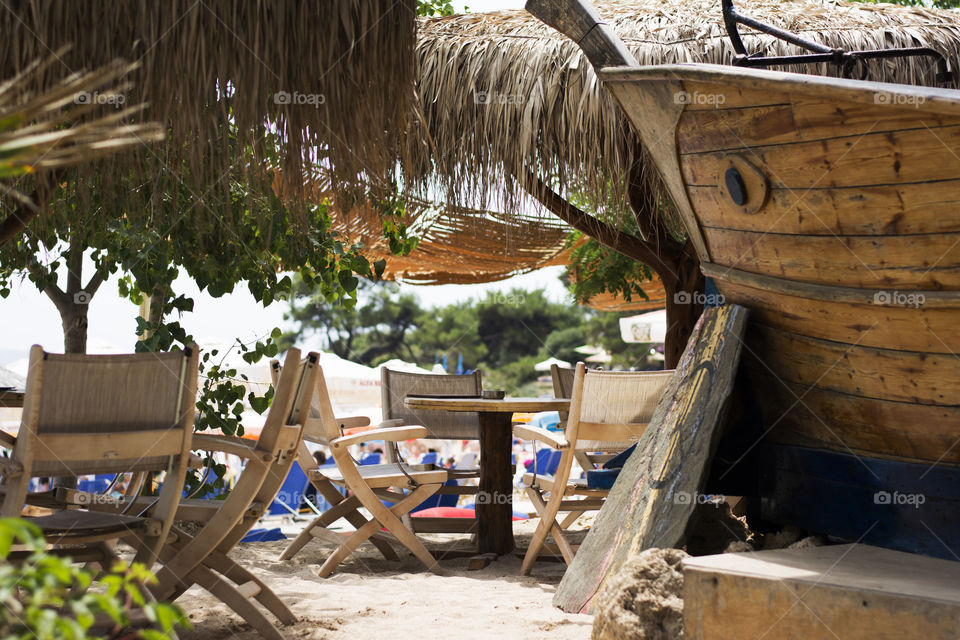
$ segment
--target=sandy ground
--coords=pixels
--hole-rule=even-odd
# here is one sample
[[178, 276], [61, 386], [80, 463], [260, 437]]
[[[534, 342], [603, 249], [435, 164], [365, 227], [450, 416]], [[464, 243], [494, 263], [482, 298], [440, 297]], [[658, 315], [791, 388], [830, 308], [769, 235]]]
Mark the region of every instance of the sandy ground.
[[[591, 636], [592, 616], [566, 614], [550, 605], [553, 594], [566, 568], [562, 562], [540, 560], [529, 578], [518, 576], [521, 558], [511, 555], [502, 557], [481, 571], [466, 571], [468, 558], [442, 558], [443, 551], [468, 547], [469, 536], [421, 536], [449, 574], [441, 577], [425, 571], [419, 561], [407, 554], [400, 563], [384, 560], [373, 546], [365, 544], [326, 579], [316, 576], [317, 568], [334, 547], [317, 540], [310, 543], [290, 562], [276, 560], [287, 542], [251, 543], [239, 545], [230, 555], [264, 580], [290, 607], [301, 621], [282, 630], [288, 639], [387, 639], [455, 637], [459, 640], [497, 638], [549, 638], [553, 640], [585, 640]], [[247, 639], [259, 638], [239, 617], [203, 590], [195, 587], [176, 602], [189, 614], [195, 630], [179, 634], [184, 640]], [[514, 523], [518, 546], [525, 548], [538, 520]]]

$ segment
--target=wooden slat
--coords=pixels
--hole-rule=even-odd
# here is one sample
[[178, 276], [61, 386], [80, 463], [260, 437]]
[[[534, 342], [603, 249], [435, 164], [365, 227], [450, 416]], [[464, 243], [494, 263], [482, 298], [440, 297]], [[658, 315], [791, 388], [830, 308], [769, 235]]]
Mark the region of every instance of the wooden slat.
[[[773, 187], [801, 189], [816, 187], [860, 187], [874, 185], [901, 184], [960, 178], [960, 160], [952, 151], [960, 146], [960, 125], [936, 128], [871, 134], [796, 144], [743, 147], [743, 155], [766, 173]], [[682, 173], [686, 184], [701, 185], [717, 184], [717, 167], [727, 152], [681, 155]]]
[[[685, 80], [682, 85], [683, 89], [691, 98], [686, 107], [686, 111], [699, 111], [712, 112], [728, 110], [737, 110], [747, 107], [763, 107], [786, 106], [791, 103], [791, 95], [785, 92], [750, 89], [733, 85], [726, 86], [710, 82], [701, 82]], [[715, 96], [722, 96], [722, 102]]]
[[818, 300], [778, 293], [725, 281], [717, 280], [717, 287], [727, 302], [737, 303], [750, 308], [752, 321], [781, 330], [820, 339], [874, 347], [948, 354], [960, 353], [960, 310], [926, 305], [915, 308]]
[[[752, 327], [747, 337], [748, 351], [744, 361], [758, 371], [768, 370], [770, 384], [780, 384], [774, 378], [822, 388], [857, 396], [902, 402], [952, 406], [957, 404], [960, 397], [960, 360], [954, 355], [932, 354], [857, 346], [805, 337], [758, 325]], [[758, 396], [764, 391], [757, 389]]]
[[717, 185], [691, 186], [687, 189], [693, 208], [713, 227], [750, 231], [818, 235], [887, 235], [950, 232], [958, 229], [955, 217], [960, 180], [937, 180], [929, 182], [861, 188], [818, 188], [798, 190], [774, 187], [765, 207], [752, 216], [736, 213], [721, 205], [724, 197]]
[[164, 429], [133, 432], [105, 433], [45, 434], [37, 438], [34, 460], [39, 462], [54, 461], [129, 459], [155, 457], [180, 454], [184, 439], [184, 433], [178, 429]]
[[[758, 102], [748, 103], [741, 107], [724, 104], [722, 109], [704, 109], [702, 104], [693, 105], [685, 112], [678, 123], [677, 138], [679, 147], [684, 154], [717, 151], [774, 144], [783, 144], [902, 130], [934, 128], [960, 123], [959, 118], [933, 113], [920, 114], [911, 107], [892, 108], [869, 104], [835, 101], [813, 100], [795, 95], [790, 97], [790, 104], [757, 106]], [[712, 91], [712, 95], [724, 95], [735, 88], [706, 85], [700, 85], [699, 91]], [[747, 96], [736, 96], [765, 102], [769, 100], [753, 93]]]
[[682, 542], [694, 502], [674, 499], [678, 492], [694, 493], [700, 490], [705, 479], [707, 465], [715, 446], [714, 432], [721, 419], [739, 362], [742, 338], [746, 325], [747, 309], [734, 305], [707, 309], [695, 327], [686, 349], [654, 413], [651, 423], [623, 468], [595, 522], [558, 587], [553, 603], [566, 611], [584, 611], [605, 581], [616, 572], [628, 558], [649, 547], [672, 547]]
[[844, 286], [883, 289], [960, 289], [960, 233], [880, 237], [856, 237], [810, 236], [734, 231], [705, 227], [704, 231], [716, 264], [758, 273], [787, 277], [794, 280]]
[[[939, 113], [960, 116], [960, 103], [955, 90], [854, 80], [712, 64], [680, 65], [672, 64], [639, 67], [633, 69], [619, 68], [602, 70], [597, 73], [604, 83], [644, 84], [682, 81], [688, 91], [714, 91], [716, 86], [735, 86], [743, 98], [740, 102], [729, 100], [724, 106], [728, 108], [749, 105], [765, 105], [790, 102], [788, 96], [802, 95], [810, 99], [824, 99], [831, 102], [851, 102], [875, 105], [879, 108], [900, 109], [899, 105], [910, 104], [915, 107], [918, 116], [930, 113]], [[888, 99], [881, 101], [876, 98], [882, 92]], [[701, 104], [699, 108], [710, 109], [715, 105]]]
[[844, 453], [948, 464], [960, 463], [960, 427], [960, 406], [926, 405], [866, 398], [796, 383], [771, 381], [770, 371], [754, 362], [746, 365], [747, 381], [761, 391], [755, 399], [770, 442], [833, 450]]
[[646, 424], [610, 424], [587, 422], [579, 422], [578, 441], [588, 440], [593, 441], [620, 442], [626, 442], [636, 440], [641, 437], [648, 425]]

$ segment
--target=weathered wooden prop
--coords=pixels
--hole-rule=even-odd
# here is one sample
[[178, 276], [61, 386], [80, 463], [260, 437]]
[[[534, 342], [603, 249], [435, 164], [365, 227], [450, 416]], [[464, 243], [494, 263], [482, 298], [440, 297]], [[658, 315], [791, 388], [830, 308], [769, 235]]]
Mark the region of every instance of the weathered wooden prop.
[[[904, 493], [893, 480], [922, 465], [960, 475], [960, 304], [960, 155], [960, 91], [898, 85], [714, 65], [689, 65], [598, 67], [598, 76], [624, 109], [657, 164], [699, 255], [703, 270], [727, 301], [750, 307], [753, 319], [746, 337], [745, 378], [758, 412], [752, 428], [774, 447], [806, 447], [822, 453], [819, 466], [848, 464], [850, 472], [885, 459], [903, 465], [897, 474], [876, 477], [876, 492]], [[825, 521], [811, 504], [771, 494], [780, 470], [757, 485], [764, 519], [807, 526], [815, 520], [821, 533], [848, 535], [842, 512]], [[953, 557], [945, 544], [931, 551], [924, 528], [898, 528], [893, 537], [872, 540], [874, 544]], [[924, 472], [913, 489], [960, 507], [960, 481], [945, 492]], [[917, 513], [915, 504], [893, 504], [887, 518], [905, 521]], [[945, 539], [960, 533], [960, 516], [952, 516], [935, 535]], [[923, 521], [936, 517], [934, 500], [918, 507]], [[745, 456], [737, 464], [757, 466], [757, 456]], [[833, 500], [840, 500], [845, 490], [840, 482]], [[872, 501], [859, 507], [861, 514], [872, 508]]]
[[682, 543], [688, 521], [700, 496], [716, 441], [717, 428], [733, 386], [748, 312], [744, 307], [730, 305], [707, 309], [698, 321], [683, 356], [634, 452], [623, 468], [595, 522], [558, 587], [553, 603], [566, 611], [579, 612], [589, 610], [590, 602], [605, 580], [616, 572], [629, 557], [649, 547], [674, 547]]
[[918, 638], [944, 640], [956, 638], [960, 624], [960, 563], [930, 558], [863, 545], [853, 544], [688, 558], [684, 562], [684, 637], [688, 640], [711, 640], [838, 638], [846, 640], [873, 640], [879, 638]]

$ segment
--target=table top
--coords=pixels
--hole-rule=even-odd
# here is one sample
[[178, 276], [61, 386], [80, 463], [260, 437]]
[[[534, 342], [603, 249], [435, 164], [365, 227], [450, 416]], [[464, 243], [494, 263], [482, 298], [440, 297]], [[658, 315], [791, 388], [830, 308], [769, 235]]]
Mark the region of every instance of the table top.
[[569, 408], [570, 400], [554, 398], [514, 398], [496, 399], [473, 397], [426, 396], [412, 395], [405, 398], [405, 406], [410, 409], [431, 410], [441, 410], [465, 412], [480, 412], [503, 413], [553, 411], [564, 411]]
[[9, 407], [22, 407], [24, 398], [24, 389], [0, 389], [0, 408]]

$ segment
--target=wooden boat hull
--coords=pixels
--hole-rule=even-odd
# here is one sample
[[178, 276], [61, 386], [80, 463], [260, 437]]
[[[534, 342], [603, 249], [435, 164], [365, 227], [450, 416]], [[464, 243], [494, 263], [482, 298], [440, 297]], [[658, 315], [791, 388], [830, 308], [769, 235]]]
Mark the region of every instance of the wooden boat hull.
[[744, 360], [766, 446], [801, 447], [867, 459], [960, 469], [960, 334], [960, 92], [705, 65], [602, 69], [600, 77], [625, 109], [657, 163], [696, 248], [705, 272], [726, 300], [751, 308]]

